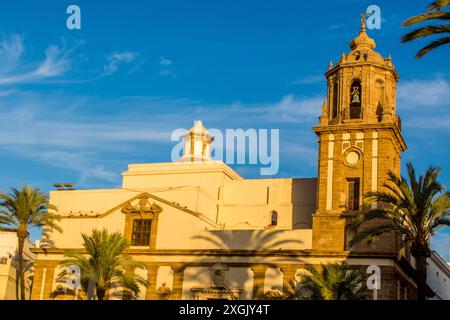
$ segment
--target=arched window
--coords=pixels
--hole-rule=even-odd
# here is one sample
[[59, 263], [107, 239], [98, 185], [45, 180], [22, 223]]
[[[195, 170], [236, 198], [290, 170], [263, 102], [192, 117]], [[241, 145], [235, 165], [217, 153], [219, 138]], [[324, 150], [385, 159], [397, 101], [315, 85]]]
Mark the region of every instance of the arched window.
[[360, 119], [362, 114], [361, 113], [361, 104], [362, 98], [361, 81], [359, 80], [354, 80], [351, 85], [350, 90], [350, 119]]
[[338, 83], [336, 82], [334, 82], [333, 86], [332, 103], [332, 119], [336, 118], [336, 117], [338, 113]]
[[379, 102], [377, 106], [376, 113], [377, 118], [378, 122], [382, 122], [383, 118], [383, 109], [381, 103]]
[[273, 226], [277, 226], [278, 222], [278, 213], [276, 211], [272, 211], [271, 214], [271, 221], [270, 225]]

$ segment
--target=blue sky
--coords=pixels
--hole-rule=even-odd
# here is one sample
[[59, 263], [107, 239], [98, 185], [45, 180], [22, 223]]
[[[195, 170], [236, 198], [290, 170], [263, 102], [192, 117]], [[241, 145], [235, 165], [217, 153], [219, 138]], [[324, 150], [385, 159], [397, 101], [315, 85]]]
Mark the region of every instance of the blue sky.
[[[403, 132], [409, 148], [402, 158], [403, 165], [411, 159], [422, 172], [429, 164], [442, 167], [442, 182], [450, 186], [449, 149], [446, 145], [450, 130], [450, 69], [447, 63], [450, 47], [443, 47], [419, 60], [414, 59], [415, 52], [427, 41], [401, 45], [399, 38], [407, 30], [399, 25], [405, 18], [424, 11], [428, 2], [416, 0], [403, 3], [391, 1], [323, 1], [319, 9], [314, 1], [147, 1], [130, 0], [126, 1], [17, 1], [2, 3], [0, 13], [0, 108], [2, 119], [0, 130], [0, 188], [4, 190], [27, 183], [48, 191], [55, 182], [75, 182], [78, 188], [118, 187], [121, 183], [121, 174], [129, 163], [169, 161], [173, 144], [169, 135], [176, 128], [189, 128], [195, 120], [202, 120], [209, 128], [280, 128], [280, 170], [277, 177], [316, 177], [316, 138], [310, 127], [316, 124], [326, 90], [325, 73], [330, 60], [337, 61], [343, 52], [349, 52], [348, 42], [359, 32], [359, 14], [365, 11], [368, 5], [375, 4], [381, 8], [382, 22], [380, 30], [368, 30], [377, 43], [377, 51], [386, 57], [390, 52], [401, 79], [398, 85], [397, 109], [403, 120]], [[82, 30], [68, 30], [66, 26], [66, 8], [72, 3], [81, 6]], [[432, 245], [447, 259], [450, 246], [450, 230], [439, 232]], [[233, 166], [243, 177], [259, 177], [259, 168], [254, 166]]]

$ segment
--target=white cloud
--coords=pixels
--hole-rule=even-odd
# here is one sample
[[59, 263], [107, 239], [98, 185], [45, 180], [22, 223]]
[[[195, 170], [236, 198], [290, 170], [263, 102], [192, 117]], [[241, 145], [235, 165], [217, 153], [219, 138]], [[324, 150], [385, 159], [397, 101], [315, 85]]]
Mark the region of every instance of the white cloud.
[[446, 79], [440, 78], [426, 80], [416, 80], [399, 83], [397, 94], [397, 106], [398, 112], [403, 119], [404, 126], [408, 128], [418, 128], [422, 130], [412, 132], [416, 135], [435, 130], [444, 131], [450, 131], [450, 114], [449, 110], [450, 104], [449, 96], [450, 90], [450, 84]]
[[416, 80], [404, 82], [400, 82], [398, 86], [397, 96], [399, 109], [402, 110], [417, 109], [425, 107], [428, 108], [439, 108], [446, 107], [450, 105], [449, 95], [450, 91], [450, 84], [446, 79], [439, 79], [423, 80]]
[[68, 57], [68, 53], [62, 49], [54, 45], [52, 45], [47, 48], [45, 52], [46, 58], [39, 66], [35, 72], [29, 75], [38, 78], [42, 78], [53, 77], [58, 76], [63, 74], [70, 69], [70, 61]]
[[110, 75], [114, 73], [118, 70], [120, 64], [125, 63], [129, 63], [136, 59], [139, 55], [139, 54], [135, 52], [131, 52], [127, 51], [127, 52], [114, 53], [108, 56], [107, 61], [108, 59], [108, 63], [104, 68], [104, 74], [102, 75]]
[[167, 66], [167, 65], [171, 65], [172, 63], [173, 62], [169, 59], [164, 57], [160, 57], [160, 65]]
[[80, 43], [77, 43], [74, 47], [68, 48], [49, 45], [45, 51], [45, 59], [37, 64], [37, 66], [27, 65], [23, 64], [21, 60], [24, 49], [23, 38], [17, 35], [3, 38], [0, 44], [0, 85], [7, 85], [25, 83], [32, 83], [60, 76], [70, 70], [71, 64], [70, 55]]
[[77, 172], [80, 180], [76, 183], [82, 184], [94, 179], [97, 180], [101, 180], [111, 182], [117, 182], [121, 174], [107, 169], [102, 164], [98, 163], [99, 161], [94, 158], [95, 153], [81, 152], [49, 151], [44, 151], [26, 155], [27, 156], [51, 165], [57, 167]]
[[4, 74], [16, 68], [24, 51], [23, 40], [21, 36], [14, 34], [10, 36], [4, 36], [0, 43], [0, 74]]
[[[107, 63], [103, 68], [101, 74], [86, 80], [74, 80], [60, 79], [74, 68], [72, 65], [75, 59], [74, 52], [84, 41], [79, 41], [75, 43], [70, 47], [66, 47], [64, 39], [62, 46], [50, 45], [45, 49], [45, 59], [36, 62], [26, 63], [22, 61], [22, 57], [25, 50], [24, 42], [22, 37], [18, 35], [12, 35], [10, 36], [4, 36], [0, 42], [0, 85], [6, 85], [30, 83], [47, 82], [51, 81], [63, 83], [82, 82], [94, 81], [113, 74], [118, 71], [120, 64], [130, 63], [138, 58], [139, 53], [129, 51], [112, 53], [107, 58]], [[138, 67], [136, 66], [132, 71]]]
[[268, 111], [268, 115], [274, 119], [280, 122], [312, 122], [317, 121], [318, 117], [320, 116], [322, 103], [323, 103], [323, 98], [317, 97], [306, 97], [298, 98], [291, 94], [290, 94], [283, 97], [280, 102], [273, 105], [269, 105], [266, 109]]
[[311, 84], [320, 82], [324, 81], [325, 78], [324, 75], [310, 75], [312, 76], [308, 76], [294, 80], [292, 83], [293, 84]]
[[160, 71], [160, 75], [163, 76], [168, 76], [173, 75], [173, 71], [166, 69], [164, 69]]
[[[127, 158], [130, 153], [134, 154], [138, 151], [142, 155], [148, 147], [149, 157], [157, 152], [163, 154], [167, 150], [167, 160], [170, 156], [170, 146], [175, 144], [169, 140], [171, 132], [178, 128], [188, 128], [196, 118], [204, 120], [206, 126], [219, 129], [234, 128], [279, 128], [283, 122], [294, 127], [290, 129], [286, 127], [281, 134], [282, 153], [290, 153], [298, 142], [299, 129], [296, 123], [315, 122], [320, 111], [321, 98], [303, 98], [287, 95], [275, 103], [249, 104], [237, 103], [217, 105], [203, 105], [199, 102], [186, 99], [172, 100], [159, 97], [149, 97], [143, 96], [118, 98], [113, 100], [99, 100], [93, 97], [79, 96], [70, 96], [58, 93], [44, 94], [17, 90], [0, 98], [0, 111], [4, 123], [0, 127], [0, 148], [21, 157], [31, 157], [47, 164], [78, 172], [80, 181], [85, 181], [90, 176], [103, 181], [112, 181], [113, 177], [111, 164], [103, 163], [91, 156], [93, 151], [100, 158], [111, 153], [117, 158]], [[309, 159], [314, 155], [313, 145], [297, 149]], [[80, 113], [79, 108], [93, 110], [89, 113]], [[286, 161], [299, 161], [291, 157]]]
[[169, 59], [165, 57], [160, 57], [160, 63], [159, 63], [162, 68], [159, 73], [159, 75], [163, 77], [170, 76], [174, 78], [177, 77], [177, 76], [173, 70], [173, 69], [169, 67], [173, 64], [172, 60]]

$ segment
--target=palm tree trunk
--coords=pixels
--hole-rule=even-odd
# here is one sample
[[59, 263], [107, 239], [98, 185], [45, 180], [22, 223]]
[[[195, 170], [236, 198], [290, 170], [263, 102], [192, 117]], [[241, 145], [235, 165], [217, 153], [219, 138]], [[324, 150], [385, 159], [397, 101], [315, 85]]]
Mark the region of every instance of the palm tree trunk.
[[19, 231], [18, 233], [18, 261], [20, 288], [20, 296], [21, 300], [25, 300], [25, 281], [24, 276], [23, 257], [23, 253], [24, 243], [26, 238], [23, 237], [23, 235], [19, 235]]
[[97, 287], [96, 290], [97, 299], [100, 300], [104, 300], [106, 292], [103, 288], [101, 288]]
[[419, 256], [415, 256], [417, 268], [416, 267], [417, 275], [416, 279], [417, 283], [417, 299], [420, 300], [426, 300], [427, 296], [427, 263], [426, 259], [427, 259], [426, 255], [417, 255]]

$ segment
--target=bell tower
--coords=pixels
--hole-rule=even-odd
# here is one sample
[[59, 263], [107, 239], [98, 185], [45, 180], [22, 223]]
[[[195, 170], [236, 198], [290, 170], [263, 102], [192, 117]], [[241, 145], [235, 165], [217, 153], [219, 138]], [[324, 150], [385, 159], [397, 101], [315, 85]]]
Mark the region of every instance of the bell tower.
[[[399, 78], [390, 56], [385, 58], [375, 51], [375, 41], [368, 36], [365, 29], [366, 21], [363, 15], [359, 34], [350, 43], [350, 52], [343, 55], [334, 67], [331, 61], [326, 74], [328, 90], [327, 98], [322, 107], [319, 125], [313, 128], [318, 137], [318, 167], [317, 208], [313, 216], [313, 249], [333, 251], [347, 251], [347, 243], [350, 236], [347, 231], [347, 223], [360, 212], [363, 196], [368, 191], [382, 190], [389, 169], [399, 175], [401, 154], [407, 148], [401, 133], [401, 122], [396, 113], [396, 84]], [[380, 242], [377, 247], [370, 250], [393, 250], [392, 243], [383, 242], [386, 247]]]

